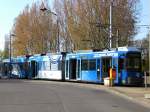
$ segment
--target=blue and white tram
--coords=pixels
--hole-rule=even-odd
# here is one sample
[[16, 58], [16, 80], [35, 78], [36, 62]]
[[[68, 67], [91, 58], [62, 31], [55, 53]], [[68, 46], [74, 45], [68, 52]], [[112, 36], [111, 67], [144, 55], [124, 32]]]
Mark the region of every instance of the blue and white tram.
[[6, 78], [10, 77], [10, 59], [4, 59], [3, 61], [2, 59], [1, 66], [1, 78]]
[[88, 51], [88, 52], [81, 51], [67, 54], [66, 58], [65, 75], [65, 79], [68, 80], [86, 81], [90, 82], [103, 83], [105, 77], [109, 77], [109, 71], [111, 67], [115, 71], [115, 75], [114, 80], [115, 84], [142, 84], [143, 82], [143, 80], [141, 70], [141, 53], [138, 49], [131, 47], [120, 47], [120, 48], [113, 50], [110, 51], [108, 50], [97, 52]]
[[62, 54], [61, 54], [48, 53], [44, 55], [36, 54], [38, 55], [34, 55], [29, 58], [30, 66], [30, 78], [38, 79], [42, 79], [57, 80], [63, 80], [64, 78], [63, 71], [62, 73], [63, 69], [63, 65], [64, 67], [63, 62], [65, 61], [63, 61], [64, 59]]
[[127, 85], [135, 84], [133, 85], [143, 84], [144, 78], [143, 80], [142, 65], [141, 51], [134, 47], [124, 48], [126, 47], [120, 47], [118, 50], [118, 74], [119, 80], [121, 84], [129, 84]]
[[25, 56], [17, 56], [17, 59], [16, 57], [15, 62], [18, 66], [20, 70], [20, 73], [19, 78], [22, 79], [27, 79], [28, 75], [28, 71], [27, 73], [29, 67], [27, 67], [27, 59], [29, 59]]
[[12, 56], [11, 61], [10, 63], [10, 59], [4, 59], [2, 63], [1, 63], [2, 77], [9, 78], [21, 78], [22, 74], [22, 68], [19, 64], [17, 60], [18, 59], [13, 57]]
[[2, 65], [3, 71], [2, 71], [4, 76], [12, 77], [9, 75], [13, 74], [17, 77], [21, 78], [38, 79], [62, 80], [74, 80], [82, 82], [83, 81], [89, 82], [102, 83], [104, 82], [104, 78], [109, 77], [110, 77], [110, 69], [113, 69], [113, 76], [115, 84], [124, 85], [139, 84], [143, 84], [142, 64], [141, 57], [141, 51], [134, 47], [119, 47], [119, 48], [111, 50], [97, 51], [95, 52], [91, 50], [84, 51], [82, 50], [71, 53], [48, 53], [43, 55], [39, 54], [30, 56], [21, 56], [16, 58], [12, 58], [12, 62], [10, 64], [9, 59], [3, 61]]
[[43, 79], [58, 80], [62, 80], [62, 73], [61, 69], [62, 55], [60, 54], [51, 54], [53, 53], [46, 55], [45, 56], [41, 56], [41, 59], [39, 63], [40, 63], [39, 69], [38, 76], [39, 79]]

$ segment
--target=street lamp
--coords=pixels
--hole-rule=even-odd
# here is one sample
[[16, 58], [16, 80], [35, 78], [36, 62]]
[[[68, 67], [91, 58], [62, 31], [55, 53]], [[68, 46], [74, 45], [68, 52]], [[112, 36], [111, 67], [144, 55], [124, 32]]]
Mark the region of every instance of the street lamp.
[[52, 14], [57, 17], [57, 28], [58, 32], [57, 30], [58, 35], [57, 33], [58, 37], [57, 35], [57, 41], [56, 39], [57, 44], [56, 48], [57, 52], [60, 52], [59, 43], [59, 24], [58, 15], [50, 10], [49, 10], [45, 7], [40, 9], [42, 12], [46, 12], [50, 14]]
[[9, 47], [10, 45], [9, 50], [9, 62], [10, 60], [9, 69], [9, 73], [10, 71], [9, 75], [11, 76], [11, 71], [12, 73], [11, 68], [12, 59], [11, 61], [12, 53], [11, 54], [12, 44], [11, 46], [12, 42], [11, 44], [12, 38], [13, 36], [17, 36], [15, 34], [11, 34], [11, 32], [9, 36], [10, 36], [9, 40], [10, 38], [9, 43]]
[[109, 34], [110, 32], [109, 37], [109, 47], [111, 50], [112, 46], [112, 10], [113, 0], [110, 1], [109, 14], [109, 25], [110, 23], [109, 28]]

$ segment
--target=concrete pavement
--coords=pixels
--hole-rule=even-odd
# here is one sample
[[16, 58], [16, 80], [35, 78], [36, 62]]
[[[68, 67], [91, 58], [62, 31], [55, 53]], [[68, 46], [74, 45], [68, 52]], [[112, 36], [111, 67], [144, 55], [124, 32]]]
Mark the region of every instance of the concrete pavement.
[[[110, 87], [111, 91], [115, 93], [123, 96], [131, 100], [136, 103], [140, 104], [146, 107], [150, 108], [150, 97], [147, 96], [149, 96], [150, 96], [150, 88], [149, 86], [146, 90], [144, 87], [111, 87], [111, 89]], [[144, 97], [146, 96], [148, 97], [147, 98]]]
[[98, 85], [94, 85], [92, 89], [92, 85], [84, 84], [70, 83], [66, 82], [44, 81], [32, 81], [10, 80], [0, 81], [0, 112], [149, 112], [150, 110], [150, 109], [149, 109], [125, 99], [119, 96], [110, 93], [106, 91], [102, 88], [93, 88], [96, 86], [100, 86]]
[[[112, 94], [114, 94], [127, 99], [133, 102], [141, 105], [147, 108], [150, 108], [150, 87], [145, 88], [143, 87], [132, 87], [118, 86], [108, 87], [101, 85], [97, 84], [99, 85], [91, 84], [86, 84], [80, 83], [82, 84], [74, 84], [81, 87], [85, 87], [98, 89], [102, 89]], [[148, 98], [145, 98], [146, 97]]]

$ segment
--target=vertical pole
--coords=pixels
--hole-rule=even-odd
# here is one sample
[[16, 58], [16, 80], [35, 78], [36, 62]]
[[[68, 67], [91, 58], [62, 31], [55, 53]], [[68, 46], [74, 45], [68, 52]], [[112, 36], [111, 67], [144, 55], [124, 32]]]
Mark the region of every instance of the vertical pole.
[[42, 53], [44, 53], [44, 39], [42, 35]]
[[57, 52], [60, 52], [60, 47], [59, 49], [60, 45], [59, 47], [59, 40], [60, 42], [59, 37], [59, 26], [58, 15], [57, 18], [57, 29], [58, 27], [57, 31], [58, 30], [57, 34], [58, 32], [57, 43]]
[[10, 59], [9, 68], [9, 79], [11, 75], [11, 34], [10, 32], [10, 37], [9, 44], [10, 48], [9, 46], [9, 61]]
[[144, 81], [145, 87], [147, 90], [147, 75], [145, 71], [144, 73]]
[[118, 48], [118, 44], [119, 36], [119, 30], [117, 28], [117, 32], [116, 43], [116, 48]]
[[109, 34], [110, 32], [109, 37], [109, 47], [111, 50], [112, 46], [112, 0], [110, 3], [110, 18], [109, 23], [110, 21], [109, 25], [110, 23], [109, 29], [110, 31]]

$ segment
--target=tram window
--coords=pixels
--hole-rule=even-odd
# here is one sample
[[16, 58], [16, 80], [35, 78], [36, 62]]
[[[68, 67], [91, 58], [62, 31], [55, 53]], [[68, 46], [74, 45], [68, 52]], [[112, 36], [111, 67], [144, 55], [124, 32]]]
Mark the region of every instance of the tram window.
[[41, 64], [40, 69], [43, 70], [50, 70], [50, 63], [46, 61], [45, 61], [41, 62]]
[[45, 70], [50, 70], [50, 62], [46, 61], [45, 64]]
[[89, 60], [89, 70], [96, 70], [96, 60]]
[[15, 64], [12, 64], [12, 70], [11, 70], [13, 75], [17, 75], [16, 76], [18, 75], [18, 77], [20, 72], [21, 74], [21, 68], [20, 70], [19, 65]]
[[28, 70], [29, 68], [29, 63], [27, 62], [26, 61], [23, 65], [23, 69]]
[[141, 65], [140, 61], [141, 63], [140, 58], [135, 58], [137, 57], [133, 58], [128, 58], [127, 61], [127, 69], [140, 69], [140, 63]]
[[58, 69], [59, 63], [57, 62], [51, 62], [50, 69], [50, 70], [55, 71], [59, 70]]
[[127, 56], [126, 62], [126, 66], [127, 70], [136, 70], [140, 71], [141, 69], [141, 54], [139, 53], [128, 53]]
[[124, 59], [119, 59], [119, 63], [118, 68], [119, 71], [123, 69], [124, 63]]
[[38, 62], [39, 64], [39, 70], [43, 70], [42, 65], [42, 61]]
[[115, 58], [113, 60], [113, 66], [116, 66], [118, 62], [118, 60], [119, 59]]
[[94, 59], [92, 60], [82, 60], [81, 67], [82, 65], [81, 69], [82, 67], [82, 70], [96, 70], [96, 60]]
[[112, 65], [112, 58], [102, 58], [102, 64], [103, 70], [102, 68], [103, 72], [107, 73]]
[[82, 60], [81, 63], [81, 69], [84, 70], [88, 70], [88, 60]]
[[43, 61], [42, 63], [43, 67], [43, 70], [46, 70], [47, 69], [46, 62]]
[[19, 63], [18, 66], [21, 70], [25, 68], [24, 67], [23, 64]]
[[41, 62], [40, 66], [40, 70], [44, 70], [45, 69], [44, 66], [44, 62]]

